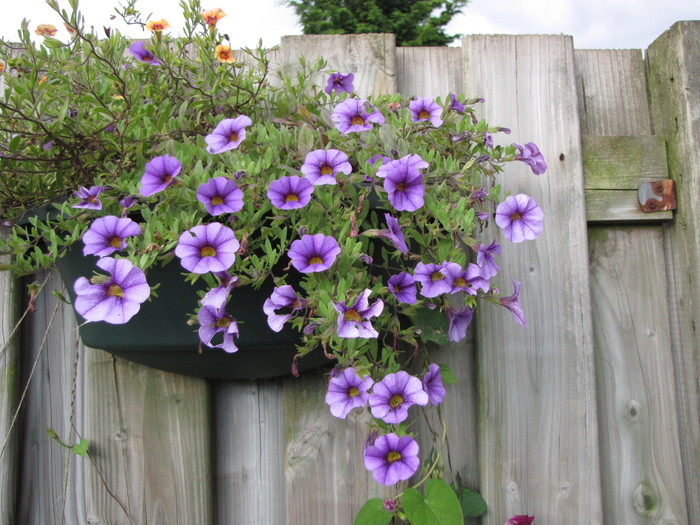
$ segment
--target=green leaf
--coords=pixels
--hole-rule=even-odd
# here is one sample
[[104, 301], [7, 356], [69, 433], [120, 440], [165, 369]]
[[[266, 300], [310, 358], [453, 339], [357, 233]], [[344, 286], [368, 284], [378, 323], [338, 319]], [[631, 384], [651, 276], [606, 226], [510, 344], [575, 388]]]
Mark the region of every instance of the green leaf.
[[429, 307], [420, 308], [413, 319], [414, 323], [421, 331], [420, 337], [424, 342], [431, 341], [441, 345], [449, 342], [447, 335], [449, 327], [449, 322], [446, 315], [437, 308], [432, 310]]
[[387, 525], [391, 520], [393, 515], [384, 509], [383, 499], [379, 498], [375, 498], [367, 501], [360, 510], [354, 522], [354, 525]]
[[71, 447], [71, 451], [78, 455], [82, 457], [87, 457], [88, 451], [88, 441], [85, 439], [80, 439], [79, 444], [74, 445]]
[[454, 490], [442, 480], [434, 478], [429, 480], [426, 485], [424, 498], [417, 490], [409, 488], [404, 492], [403, 503], [403, 509], [411, 525], [463, 525], [464, 519], [459, 500]]
[[444, 364], [439, 364], [441, 376], [443, 383], [448, 384], [458, 383], [458, 380], [448, 365]]
[[487, 510], [487, 504], [481, 495], [477, 492], [463, 486], [459, 486], [459, 499], [464, 517], [477, 517], [485, 514]]

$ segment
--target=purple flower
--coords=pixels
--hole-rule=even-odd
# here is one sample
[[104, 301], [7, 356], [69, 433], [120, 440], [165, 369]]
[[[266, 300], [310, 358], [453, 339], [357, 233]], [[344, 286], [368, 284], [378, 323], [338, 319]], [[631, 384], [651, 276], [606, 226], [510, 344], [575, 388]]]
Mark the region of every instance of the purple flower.
[[483, 133], [484, 141], [484, 146], [488, 147], [489, 148], [493, 148], [494, 143], [493, 141], [493, 137], [490, 132], [485, 132]]
[[104, 187], [100, 186], [95, 186], [89, 189], [81, 186], [80, 190], [73, 192], [75, 196], [81, 199], [79, 203], [71, 206], [74, 208], [79, 208], [101, 210], [102, 208], [102, 203], [98, 198], [99, 194], [103, 191]]
[[442, 125], [443, 121], [440, 117], [442, 112], [442, 107], [435, 103], [432, 98], [414, 98], [409, 104], [409, 109], [411, 113], [411, 119], [413, 122], [428, 121], [435, 127]]
[[211, 289], [205, 294], [201, 301], [202, 306], [208, 305], [220, 309], [224, 307], [232, 290], [237, 284], [239, 280], [238, 277], [231, 275], [227, 270], [222, 272], [214, 272], [214, 274], [220, 282], [219, 286]]
[[336, 417], [345, 419], [347, 415], [352, 409], [365, 406], [369, 398], [368, 389], [373, 385], [374, 381], [367, 375], [362, 379], [359, 377], [354, 369], [351, 367], [343, 370], [330, 378], [325, 401], [330, 407], [331, 414]]
[[414, 270], [414, 276], [415, 280], [421, 283], [421, 295], [431, 298], [446, 293], [450, 293], [452, 286], [444, 271], [444, 264], [437, 264], [433, 263], [425, 264], [419, 261]]
[[[238, 349], [234, 341], [234, 336], [238, 338], [239, 332], [236, 320], [225, 312], [224, 308], [218, 309], [210, 305], [203, 305], [198, 312], [198, 320], [200, 327], [198, 331], [199, 337], [202, 343], [212, 348], [221, 348], [228, 353], [235, 353]], [[223, 338], [221, 343], [215, 344], [212, 341], [217, 333], [222, 333]]]
[[448, 110], [458, 112], [456, 113], [464, 114], [465, 110], [465, 109], [464, 105], [459, 102], [455, 94], [450, 94], [450, 102], [448, 108]]
[[110, 277], [104, 276], [95, 278], [95, 284], [91, 284], [87, 278], [81, 277], [76, 280], [74, 288], [77, 295], [74, 305], [76, 311], [88, 321], [104, 321], [111, 324], [126, 324], [140, 309], [140, 305], [150, 297], [150, 289], [144, 273], [140, 268], [136, 267], [127, 259], [115, 259], [108, 256], [97, 260], [97, 266], [109, 273]]
[[481, 270], [477, 265], [470, 263], [465, 271], [458, 263], [447, 262], [442, 265], [441, 273], [444, 274], [451, 287], [450, 293], [455, 293], [461, 291], [465, 291], [471, 295], [476, 295], [479, 288], [488, 293], [490, 286], [490, 282], [481, 275]]
[[206, 149], [210, 154], [219, 154], [237, 148], [241, 142], [245, 139], [246, 135], [245, 127], [252, 125], [251, 119], [248, 116], [240, 115], [234, 119], [224, 119], [217, 125], [211, 134], [205, 137], [205, 141], [208, 145]]
[[86, 231], [82, 238], [85, 245], [83, 251], [84, 255], [95, 255], [99, 257], [103, 257], [111, 254], [116, 251], [125, 249], [128, 246], [124, 240], [127, 237], [140, 235], [141, 231], [139, 225], [129, 218], [120, 218], [110, 215], [93, 220], [91, 225], [88, 231]]
[[243, 205], [243, 192], [237, 186], [236, 182], [225, 177], [222, 176], [213, 178], [199, 186], [197, 192], [197, 199], [203, 203], [207, 212], [213, 216], [217, 216], [226, 213], [234, 213], [242, 209]]
[[147, 197], [159, 192], [175, 182], [175, 178], [179, 173], [182, 166], [179, 160], [166, 154], [165, 155], [154, 158], [145, 165], [145, 172], [141, 179], [141, 187], [140, 192], [142, 196]]
[[344, 338], [374, 338], [378, 337], [378, 333], [373, 327], [369, 319], [380, 315], [383, 310], [384, 305], [383, 301], [379, 299], [369, 306], [368, 298], [372, 291], [366, 288], [360, 295], [352, 306], [346, 306], [344, 301], [337, 303], [333, 303], [335, 308], [340, 314], [337, 321], [337, 336]]
[[395, 209], [403, 211], [415, 211], [423, 206], [424, 202], [425, 189], [423, 185], [423, 175], [418, 170], [429, 166], [419, 155], [411, 154], [400, 159], [389, 162], [378, 169], [377, 176], [384, 179], [384, 187], [388, 194], [388, 198], [391, 204]]
[[130, 46], [129, 50], [132, 55], [138, 60], [149, 64], [155, 66], [161, 64], [157, 59], [151, 52], [146, 49], [144, 41], [136, 41]]
[[517, 323], [524, 327], [526, 326], [526, 321], [519, 300], [519, 295], [521, 283], [512, 279], [514, 287], [514, 292], [512, 296], [499, 298], [498, 303], [507, 308], [513, 315]]
[[332, 120], [336, 123], [336, 127], [341, 133], [346, 134], [352, 132], [357, 132], [372, 130], [373, 123], [379, 124], [380, 126], [384, 124], [384, 116], [377, 110], [370, 114], [365, 107], [366, 99], [347, 99], [337, 105], [331, 116]]
[[[285, 322], [297, 311], [307, 307], [310, 301], [298, 297], [291, 285], [283, 285], [274, 289], [272, 295], [265, 302], [263, 306], [263, 311], [268, 317], [268, 326], [275, 332], [280, 332]], [[276, 309], [291, 308], [290, 312], [281, 315], [276, 313]]]
[[465, 338], [467, 329], [471, 321], [474, 310], [467, 307], [457, 310], [448, 305], [446, 308], [449, 324], [448, 333], [448, 339], [452, 342], [458, 342]]
[[344, 92], [348, 93], [352, 93], [354, 90], [353, 82], [354, 78], [354, 74], [350, 73], [343, 75], [339, 73], [333, 73], [328, 80], [327, 85], [324, 90], [327, 94], [331, 94], [332, 90], [338, 93]]
[[129, 196], [124, 197], [119, 201], [119, 205], [124, 209], [123, 211], [132, 207], [136, 204], [137, 201], [137, 197], [133, 195], [129, 195]]
[[387, 499], [383, 501], [383, 509], [389, 512], [393, 512], [396, 510], [397, 504], [395, 500], [391, 499]]
[[235, 260], [236, 252], [240, 245], [231, 229], [217, 222], [209, 224], [196, 226], [180, 235], [179, 241], [174, 254], [181, 258], [181, 264], [187, 270], [194, 273], [203, 274], [209, 272], [227, 271]]
[[48, 141], [42, 146], [42, 150], [46, 151], [50, 151], [53, 147], [54, 140], [53, 139]]
[[428, 403], [428, 396], [423, 389], [421, 381], [404, 371], [386, 375], [383, 380], [375, 385], [369, 399], [370, 408], [373, 417], [378, 418], [389, 424], [400, 423], [408, 417], [408, 408], [415, 404], [423, 406]]
[[409, 479], [418, 469], [420, 462], [418, 457], [419, 447], [416, 441], [409, 435], [398, 437], [394, 432], [378, 437], [373, 445], [364, 450], [364, 465], [367, 470], [372, 471], [375, 481], [383, 485], [393, 485], [401, 481]]
[[297, 209], [306, 206], [310, 200], [314, 189], [312, 182], [308, 178], [294, 176], [283, 177], [270, 183], [267, 194], [268, 197], [274, 206], [280, 209]]
[[501, 251], [501, 245], [497, 243], [495, 238], [489, 246], [480, 244], [477, 250], [477, 264], [481, 269], [481, 274], [484, 278], [488, 279], [496, 275], [499, 270], [499, 266], [495, 264], [493, 255], [500, 255]]
[[435, 406], [439, 405], [443, 400], [446, 392], [444, 388], [439, 365], [432, 363], [429, 366], [428, 370], [425, 374], [422, 382], [424, 391], [427, 393], [430, 403]]
[[385, 238], [391, 242], [400, 251], [405, 254], [408, 252], [408, 248], [405, 239], [404, 235], [397, 219], [386, 213], [384, 215], [389, 229], [385, 230], [377, 230], [376, 235], [380, 237]]
[[495, 220], [496, 224], [503, 229], [505, 237], [515, 243], [534, 239], [542, 232], [543, 228], [542, 222], [543, 218], [543, 212], [532, 198], [524, 194], [519, 194], [515, 196], [509, 196], [497, 206]]
[[517, 515], [510, 518], [506, 521], [504, 525], [530, 525], [534, 520], [534, 516], [522, 515]]
[[415, 304], [417, 301], [417, 289], [414, 278], [406, 272], [401, 272], [400, 274], [391, 276], [388, 281], [389, 290], [393, 293], [397, 301], [408, 304]]
[[305, 161], [300, 170], [313, 185], [336, 184], [336, 174], [341, 172], [347, 175], [352, 172], [352, 167], [348, 160], [348, 156], [344, 153], [335, 149], [328, 150], [316, 150], [311, 152], [306, 156]]
[[537, 175], [544, 173], [547, 169], [547, 165], [542, 154], [534, 143], [530, 142], [522, 146], [520, 144], [514, 143], [513, 144], [520, 152], [514, 159], [522, 161], [529, 165], [533, 173]]
[[292, 244], [288, 254], [291, 259], [292, 264], [299, 272], [306, 273], [319, 272], [328, 269], [333, 263], [341, 250], [336, 240], [332, 237], [319, 234], [313, 235], [303, 235], [301, 239], [295, 240]]

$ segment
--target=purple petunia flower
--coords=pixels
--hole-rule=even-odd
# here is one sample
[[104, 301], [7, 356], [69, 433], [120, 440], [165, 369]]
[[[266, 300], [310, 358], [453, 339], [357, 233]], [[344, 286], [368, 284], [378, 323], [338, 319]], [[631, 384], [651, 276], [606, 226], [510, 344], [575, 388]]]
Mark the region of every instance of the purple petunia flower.
[[400, 159], [389, 162], [378, 169], [377, 176], [384, 179], [384, 187], [388, 194], [388, 199], [394, 208], [401, 211], [415, 211], [423, 206], [424, 202], [425, 189], [423, 183], [423, 176], [419, 170], [430, 166], [419, 155], [411, 154]]
[[335, 149], [328, 150], [316, 150], [311, 152], [306, 156], [305, 161], [300, 170], [313, 185], [337, 184], [336, 178], [336, 174], [340, 172], [346, 174], [352, 173], [352, 167], [348, 160], [348, 156], [344, 153]]
[[[297, 311], [305, 308], [310, 304], [308, 300], [298, 297], [291, 285], [282, 285], [274, 289], [272, 295], [265, 302], [263, 306], [263, 311], [268, 317], [267, 321], [270, 328], [275, 332], [280, 332], [285, 322]], [[280, 315], [275, 311], [283, 308], [291, 308], [291, 312]]]
[[409, 304], [415, 304], [417, 301], [417, 289], [414, 278], [406, 272], [401, 272], [400, 274], [391, 276], [387, 282], [390, 291], [391, 291], [399, 302]]
[[370, 376], [366, 375], [362, 380], [351, 366], [343, 370], [330, 378], [325, 401], [330, 407], [330, 411], [333, 416], [344, 419], [352, 409], [365, 406], [369, 398], [367, 391], [374, 383]]
[[372, 166], [374, 166], [377, 162], [381, 160], [383, 164], [387, 164], [386, 163], [391, 161], [393, 159], [390, 157], [379, 154], [375, 154], [375, 155], [366, 161]]
[[433, 263], [425, 264], [419, 261], [414, 270], [414, 279], [421, 283], [421, 295], [431, 298], [446, 293], [450, 293], [452, 286], [444, 270], [444, 264], [437, 264]]
[[368, 298], [372, 291], [366, 288], [360, 295], [352, 306], [346, 306], [344, 301], [337, 303], [333, 303], [334, 307], [339, 313], [337, 324], [337, 336], [345, 338], [374, 338], [378, 337], [378, 333], [371, 324], [370, 318], [379, 316], [383, 310], [384, 305], [383, 301], [379, 299], [369, 306]]
[[225, 177], [222, 176], [213, 178], [199, 186], [197, 192], [197, 199], [204, 204], [205, 208], [210, 215], [217, 216], [226, 213], [234, 213], [241, 210], [243, 206], [243, 192], [237, 186], [236, 182]]
[[408, 408], [415, 404], [423, 406], [428, 403], [428, 396], [423, 389], [421, 381], [404, 371], [386, 375], [383, 380], [375, 385], [369, 399], [369, 404], [373, 417], [378, 418], [389, 424], [400, 423], [408, 417]]
[[481, 269], [481, 274], [484, 278], [488, 279], [496, 275], [500, 268], [495, 263], [493, 255], [500, 255], [501, 251], [501, 245], [497, 243], [495, 238], [489, 246], [480, 244], [477, 250], [477, 264]]
[[102, 203], [98, 198], [99, 194], [103, 191], [104, 187], [100, 186], [95, 186], [89, 189], [81, 186], [80, 190], [73, 192], [75, 196], [81, 199], [79, 203], [71, 206], [74, 208], [79, 208], [101, 210], [102, 208]]
[[137, 201], [137, 197], [134, 195], [130, 195], [125, 197], [124, 197], [119, 201], [119, 205], [123, 208], [122, 213], [125, 213], [125, 210], [129, 209], [135, 205]]
[[232, 275], [227, 271], [220, 272], [214, 272], [215, 277], [219, 280], [219, 286], [211, 289], [205, 294], [201, 301], [202, 306], [208, 305], [220, 309], [224, 307], [232, 290], [237, 284], [239, 280], [238, 277]]
[[205, 137], [205, 141], [208, 145], [206, 149], [210, 154], [219, 154], [237, 148], [246, 136], [246, 127], [252, 125], [252, 121], [248, 116], [240, 115], [234, 119], [224, 119], [217, 125], [211, 134]]
[[144, 273], [140, 268], [136, 267], [127, 259], [116, 259], [109, 257], [104, 257], [97, 261], [97, 266], [110, 274], [109, 279], [105, 276], [94, 280], [98, 281], [93, 284], [85, 277], [79, 277], [74, 284], [74, 288], [77, 295], [74, 305], [76, 311], [88, 321], [102, 321], [112, 324], [125, 324], [140, 310], [140, 305], [148, 299], [151, 291]]
[[194, 273], [203, 274], [209, 272], [227, 271], [235, 260], [236, 252], [240, 245], [231, 229], [219, 223], [214, 223], [196, 226], [184, 232], [180, 236], [178, 244], [175, 249], [175, 255], [180, 257], [182, 266], [187, 270]]
[[341, 133], [346, 134], [352, 132], [357, 132], [366, 131], [371, 130], [374, 122], [380, 126], [384, 124], [384, 116], [377, 110], [369, 114], [365, 106], [367, 100], [363, 99], [347, 99], [337, 105], [331, 116], [332, 120], [336, 123], [336, 127]]
[[154, 158], [145, 165], [145, 172], [141, 179], [141, 187], [140, 192], [142, 196], [147, 197], [159, 192], [175, 182], [175, 177], [180, 173], [182, 165], [179, 160], [166, 154], [165, 155]]
[[443, 400], [446, 392], [444, 388], [439, 365], [432, 363], [428, 366], [428, 370], [424, 375], [422, 383], [424, 391], [427, 393], [430, 403], [435, 406], [439, 405]]
[[479, 288], [488, 293], [490, 286], [490, 282], [481, 275], [481, 270], [477, 265], [470, 263], [465, 271], [458, 263], [447, 262], [442, 265], [441, 271], [450, 285], [450, 293], [455, 293], [460, 291], [464, 291], [471, 295], [476, 295]]
[[438, 127], [442, 125], [443, 121], [440, 117], [442, 112], [442, 107], [437, 104], [432, 98], [414, 98], [409, 104], [409, 109], [411, 113], [411, 118], [412, 122], [429, 121], [434, 127]]
[[448, 305], [446, 308], [449, 324], [448, 333], [448, 340], [452, 342], [458, 342], [465, 338], [467, 329], [472, 319], [473, 313], [473, 309], [467, 307], [457, 310]]
[[522, 161], [529, 165], [533, 173], [537, 175], [544, 173], [547, 169], [547, 165], [542, 154], [534, 143], [530, 142], [525, 144], [525, 146], [515, 143], [512, 144], [518, 149], [520, 153], [514, 159]]
[[378, 437], [372, 446], [366, 448], [363, 455], [365, 468], [373, 473], [374, 480], [383, 485], [393, 485], [401, 481], [409, 479], [418, 469], [420, 462], [418, 457], [419, 447], [416, 441], [409, 435], [398, 437], [394, 432]]
[[[200, 327], [198, 331], [199, 337], [203, 344], [211, 348], [221, 348], [228, 353], [235, 353], [238, 349], [234, 341], [234, 336], [238, 338], [239, 332], [236, 320], [225, 312], [224, 308], [218, 309], [210, 305], [203, 305], [198, 312], [198, 320]], [[215, 344], [212, 341], [218, 333], [222, 333], [223, 338], [221, 343]]]
[[519, 300], [519, 294], [521, 286], [521, 283], [512, 279], [514, 287], [514, 292], [512, 296], [499, 298], [498, 303], [507, 308], [513, 315], [517, 323], [524, 327], [526, 326], [526, 321]]
[[386, 213], [384, 213], [385, 219], [389, 228], [388, 230], [380, 230], [377, 232], [377, 236], [388, 239], [400, 251], [405, 254], [408, 253], [408, 249], [404, 235], [397, 219]]
[[331, 94], [332, 90], [338, 93], [344, 92], [351, 93], [355, 90], [353, 84], [354, 76], [353, 72], [346, 75], [339, 73], [333, 73], [328, 80], [327, 85], [324, 90], [327, 94]]
[[489, 148], [493, 148], [494, 143], [492, 134], [488, 132], [484, 132], [483, 134], [484, 140], [484, 146], [488, 147]]
[[458, 101], [456, 95], [454, 94], [450, 94], [450, 102], [448, 108], [449, 111], [454, 111], [461, 114], [464, 114], [465, 110], [465, 106]]
[[306, 206], [309, 202], [314, 189], [312, 182], [306, 178], [293, 175], [294, 176], [283, 177], [270, 183], [267, 194], [268, 197], [274, 206], [280, 209], [297, 209]]
[[93, 220], [89, 230], [84, 233], [82, 239], [85, 245], [83, 251], [84, 255], [95, 255], [99, 257], [103, 257], [111, 254], [116, 251], [125, 249], [127, 245], [124, 239], [127, 237], [140, 235], [141, 230], [138, 224], [129, 218], [120, 218], [110, 215]]
[[288, 255], [290, 257], [292, 265], [300, 272], [305, 273], [319, 272], [328, 269], [333, 263], [341, 250], [336, 240], [332, 237], [319, 234], [313, 235], [303, 235], [301, 239], [295, 240], [291, 245]]
[[506, 521], [504, 525], [530, 525], [534, 521], [535, 517], [527, 515], [515, 515], [510, 518]]
[[496, 224], [503, 229], [504, 236], [515, 243], [519, 243], [525, 240], [533, 240], [543, 231], [543, 212], [532, 198], [524, 194], [519, 194], [515, 196], [509, 196], [497, 206], [495, 220]]
[[161, 65], [156, 57], [151, 52], [146, 49], [144, 41], [136, 41], [130, 46], [129, 50], [132, 55], [138, 60], [149, 64], [153, 66]]

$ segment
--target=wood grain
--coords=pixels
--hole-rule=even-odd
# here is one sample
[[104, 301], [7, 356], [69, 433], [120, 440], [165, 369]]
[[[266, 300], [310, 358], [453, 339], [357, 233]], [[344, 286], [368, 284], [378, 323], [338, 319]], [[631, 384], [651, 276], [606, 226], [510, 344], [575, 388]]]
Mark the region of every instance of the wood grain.
[[463, 93], [461, 49], [457, 47], [397, 47], [396, 52], [397, 84], [399, 93], [407, 97], [441, 97], [443, 104], [450, 93], [459, 94]]

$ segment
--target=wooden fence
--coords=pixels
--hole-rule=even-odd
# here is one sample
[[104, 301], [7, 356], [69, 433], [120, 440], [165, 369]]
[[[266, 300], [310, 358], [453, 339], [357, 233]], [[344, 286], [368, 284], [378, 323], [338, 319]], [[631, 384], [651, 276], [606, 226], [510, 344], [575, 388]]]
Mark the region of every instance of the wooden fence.
[[[512, 129], [508, 142], [534, 141], [545, 154], [549, 170], [536, 178], [525, 165], [510, 167], [503, 184], [506, 191], [531, 194], [545, 212], [545, 232], [534, 242], [508, 246], [501, 258], [501, 276], [522, 280], [522, 301], [529, 325], [523, 330], [502, 307], [482, 305], [467, 341], [443, 348], [437, 361], [449, 363], [461, 381], [449, 388], [446, 403], [453, 468], [489, 502], [489, 513], [476, 524], [501, 525], [511, 514], [535, 514], [537, 525], [610, 524], [700, 524], [700, 346], [696, 330], [700, 317], [700, 21], [677, 23], [651, 45], [644, 55], [638, 50], [575, 50], [569, 36], [465, 36], [461, 48], [396, 48], [391, 35], [285, 37], [277, 57], [280, 67], [292, 68], [299, 55], [326, 57], [331, 68], [354, 73], [360, 95], [384, 93], [444, 97], [451, 92], [485, 98], [478, 115]], [[323, 400], [325, 385], [321, 372], [271, 380], [208, 381], [152, 370], [80, 345], [72, 311], [45, 292], [14, 337], [9, 332], [25, 309], [18, 284], [1, 275], [0, 378], [0, 523], [5, 524], [214, 524], [307, 525], [350, 524], [364, 500], [383, 493], [363, 467], [360, 452], [365, 436], [363, 416], [332, 419]], [[679, 210], [644, 214], [635, 203], [640, 182], [674, 178]], [[92, 459], [77, 457], [46, 436], [51, 427], [65, 443], [88, 439]], [[501, 237], [493, 224], [483, 232], [485, 241]], [[47, 289], [62, 287], [56, 276], [48, 276]]]

